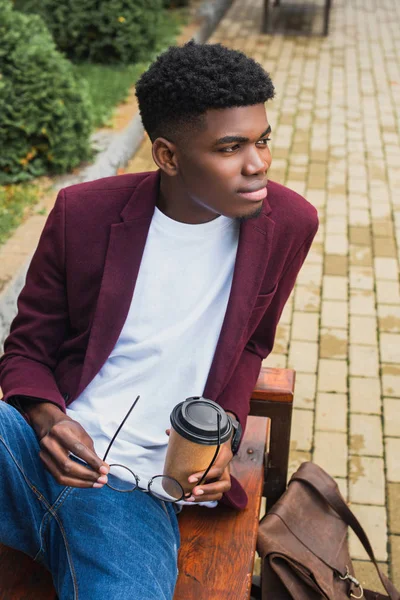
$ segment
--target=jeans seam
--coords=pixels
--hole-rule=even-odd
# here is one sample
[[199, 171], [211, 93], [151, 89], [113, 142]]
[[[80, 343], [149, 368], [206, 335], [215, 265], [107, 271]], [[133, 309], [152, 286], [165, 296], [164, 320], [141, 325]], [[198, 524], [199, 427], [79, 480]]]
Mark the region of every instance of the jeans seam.
[[43, 554], [45, 547], [44, 537], [48, 527], [50, 523], [52, 514], [58, 511], [72, 490], [72, 488], [68, 486], [62, 490], [57, 498], [53, 504], [46, 512], [43, 516], [39, 530], [39, 534], [41, 542], [41, 546], [34, 559], [34, 560], [38, 561], [41, 554]]
[[[43, 517], [40, 528], [41, 547], [34, 559], [38, 560], [44, 549], [44, 536], [51, 521], [52, 516], [59, 528], [63, 539], [67, 555], [68, 562], [74, 590], [74, 600], [78, 600], [78, 586], [76, 574], [69, 545], [67, 539], [64, 527], [57, 513], [57, 511], [68, 496], [72, 488], [67, 486], [62, 492], [54, 504], [50, 507]], [[58, 503], [56, 510], [53, 509], [62, 494], [63, 496], [62, 501]]]
[[51, 507], [51, 511], [57, 512], [61, 507], [73, 489], [71, 486], [66, 486], [60, 493], [59, 495]]
[[[70, 569], [74, 591], [74, 600], [78, 600], [78, 590], [76, 574], [72, 561], [69, 545], [66, 537], [64, 528], [58, 516], [57, 511], [69, 494], [70, 487], [64, 488], [52, 506], [43, 495], [28, 478], [6, 442], [2, 436], [0, 436], [0, 440], [3, 444], [17, 468], [20, 472], [28, 486], [36, 496], [38, 500], [44, 504], [47, 510], [42, 520], [41, 528], [45, 518], [49, 514], [53, 516], [59, 527], [64, 543], [66, 549], [68, 562]], [[41, 544], [39, 549], [35, 556], [35, 559], [39, 557], [43, 549], [43, 541], [41, 537]], [[56, 506], [55, 510], [52, 509]]]
[[44, 540], [44, 536], [47, 529], [47, 527], [50, 521], [50, 514], [47, 510], [46, 512], [43, 516], [40, 526], [39, 531], [39, 536], [41, 544], [39, 549], [37, 553], [34, 558], [35, 561], [39, 561], [39, 558], [44, 555], [45, 547]]
[[64, 527], [57, 513], [50, 508], [49, 513], [53, 516], [59, 527], [64, 543], [67, 555], [67, 558], [70, 570], [74, 591], [74, 600], [78, 600], [79, 597], [78, 592], [78, 586], [76, 574], [72, 559], [72, 557], [69, 545], [67, 539]]
[[39, 501], [40, 501], [45, 505], [47, 510], [50, 508], [50, 504], [44, 496], [30, 480], [26, 475], [24, 471], [16, 459], [8, 445], [2, 436], [0, 436], [0, 441], [1, 441], [11, 457], [14, 463], [20, 472], [29, 488], [33, 491]]
[[168, 512], [168, 509], [167, 509], [165, 501], [161, 500], [161, 503], [164, 510], [166, 514], [171, 525], [172, 525], [172, 522], [170, 516]]

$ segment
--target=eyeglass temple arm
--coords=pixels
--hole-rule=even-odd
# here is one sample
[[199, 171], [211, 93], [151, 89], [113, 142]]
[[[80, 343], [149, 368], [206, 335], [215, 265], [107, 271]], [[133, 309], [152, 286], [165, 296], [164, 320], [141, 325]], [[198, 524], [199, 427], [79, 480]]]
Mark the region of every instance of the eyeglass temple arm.
[[207, 476], [210, 470], [214, 464], [218, 455], [220, 448], [220, 426], [221, 416], [218, 412], [217, 414], [218, 430], [218, 444], [214, 455], [210, 463], [210, 464], [204, 473], [199, 482], [196, 483], [196, 487], [202, 484]]
[[140, 397], [140, 394], [136, 399], [123, 420], [116, 431], [109, 444], [103, 458], [103, 462], [106, 462], [105, 461], [114, 441], [134, 408], [136, 405]]

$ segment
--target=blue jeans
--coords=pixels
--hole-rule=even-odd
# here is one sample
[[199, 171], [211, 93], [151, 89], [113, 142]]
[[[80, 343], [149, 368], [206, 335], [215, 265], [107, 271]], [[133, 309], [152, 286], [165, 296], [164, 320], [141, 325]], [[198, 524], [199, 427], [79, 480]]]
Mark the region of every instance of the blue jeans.
[[168, 600], [172, 598], [177, 576], [177, 553], [179, 545], [179, 530], [173, 505], [158, 500], [143, 492], [121, 493], [104, 486], [100, 489], [83, 489], [60, 486], [44, 468], [38, 455], [40, 448], [34, 432], [15, 408], [0, 401], [0, 542], [24, 552], [50, 569], [59, 600], [126, 600], [130, 599], [157, 600]]

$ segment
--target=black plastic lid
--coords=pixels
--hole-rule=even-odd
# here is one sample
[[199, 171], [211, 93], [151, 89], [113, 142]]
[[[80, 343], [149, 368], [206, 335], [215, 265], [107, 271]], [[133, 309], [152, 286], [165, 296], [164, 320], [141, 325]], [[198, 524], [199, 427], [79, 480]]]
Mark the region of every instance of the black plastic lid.
[[213, 401], [202, 397], [191, 397], [175, 406], [170, 416], [171, 425], [181, 436], [195, 443], [206, 445], [217, 445], [218, 441], [218, 419], [217, 414], [220, 413], [220, 440], [221, 444], [230, 439], [232, 431], [232, 426], [231, 422], [223, 408]]

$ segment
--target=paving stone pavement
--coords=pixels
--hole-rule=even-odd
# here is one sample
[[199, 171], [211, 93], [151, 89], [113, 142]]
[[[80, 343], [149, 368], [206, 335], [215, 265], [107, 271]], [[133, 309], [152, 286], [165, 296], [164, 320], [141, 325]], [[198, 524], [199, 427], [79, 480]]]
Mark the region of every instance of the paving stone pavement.
[[[281, 182], [301, 193], [318, 209], [321, 223], [320, 230], [281, 319], [273, 353], [265, 362], [270, 366], [295, 368], [297, 379], [290, 463], [291, 473], [304, 460], [313, 459], [335, 476], [341, 489], [370, 536], [378, 559], [400, 587], [400, 295], [399, 286], [400, 232], [400, 3], [396, 0], [334, 0], [328, 38], [260, 34], [263, 0], [236, 0], [209, 41], [242, 50], [260, 62], [272, 76], [277, 92], [276, 98], [267, 105], [268, 118], [273, 130], [271, 179]], [[351, 534], [350, 545], [357, 573], [363, 582], [380, 587], [357, 540]], [[145, 141], [127, 170], [136, 171], [153, 169], [149, 142]]]

